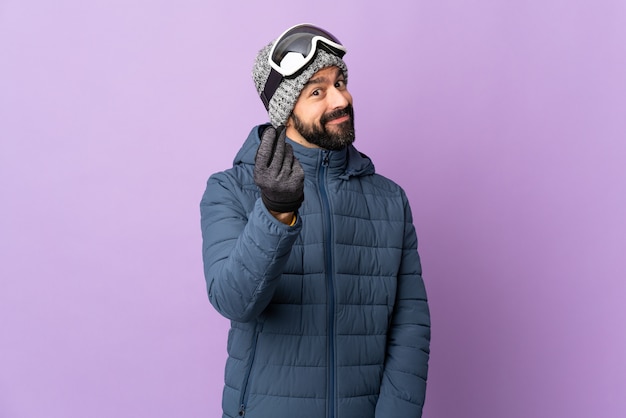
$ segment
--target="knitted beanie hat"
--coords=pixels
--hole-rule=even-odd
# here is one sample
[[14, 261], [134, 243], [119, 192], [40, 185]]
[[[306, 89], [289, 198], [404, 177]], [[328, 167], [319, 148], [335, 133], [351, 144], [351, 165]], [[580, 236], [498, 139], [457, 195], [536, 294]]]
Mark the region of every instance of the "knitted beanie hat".
[[[294, 78], [283, 78], [281, 82], [269, 103], [269, 108], [268, 112], [271, 124], [275, 127], [285, 124], [290, 116], [304, 86], [315, 73], [323, 68], [335, 66], [341, 69], [346, 80], [348, 75], [347, 67], [344, 61], [337, 56], [327, 52], [321, 48], [317, 50], [314, 60], [299, 74]], [[254, 65], [252, 75], [259, 96], [263, 91], [271, 70], [269, 62], [269, 53], [272, 47], [273, 41], [258, 52]]]

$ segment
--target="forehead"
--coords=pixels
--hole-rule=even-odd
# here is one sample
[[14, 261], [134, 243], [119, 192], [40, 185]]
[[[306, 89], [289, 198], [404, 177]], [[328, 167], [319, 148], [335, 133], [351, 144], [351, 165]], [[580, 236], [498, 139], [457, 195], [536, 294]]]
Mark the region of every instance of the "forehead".
[[340, 68], [335, 66], [330, 66], [332, 67], [327, 67], [319, 70], [315, 73], [313, 75], [305, 85], [314, 84], [324, 82], [333, 82], [343, 74]]

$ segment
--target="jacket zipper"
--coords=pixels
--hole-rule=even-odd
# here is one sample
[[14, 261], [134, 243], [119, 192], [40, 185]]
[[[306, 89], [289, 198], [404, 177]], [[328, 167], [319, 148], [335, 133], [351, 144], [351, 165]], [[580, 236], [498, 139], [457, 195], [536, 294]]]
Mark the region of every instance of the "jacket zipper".
[[255, 332], [255, 334], [251, 351], [249, 364], [244, 379], [240, 397], [240, 405], [238, 415], [242, 417], [245, 416], [246, 408], [247, 395], [248, 385], [252, 368], [253, 366], [256, 353], [256, 348], [260, 331], [260, 325], [257, 321]]
[[327, 418], [334, 418], [335, 388], [335, 356], [334, 341], [335, 325], [334, 321], [335, 317], [335, 301], [333, 277], [333, 268], [332, 245], [333, 240], [332, 231], [332, 218], [330, 212], [330, 205], [326, 188], [326, 173], [329, 163], [329, 151], [323, 151], [323, 158], [321, 167], [319, 173], [319, 178], [320, 192], [323, 209], [325, 224], [325, 241], [324, 239], [325, 264], [328, 300], [327, 303], [327, 312], [328, 344], [327, 348], [328, 366], [328, 391]]

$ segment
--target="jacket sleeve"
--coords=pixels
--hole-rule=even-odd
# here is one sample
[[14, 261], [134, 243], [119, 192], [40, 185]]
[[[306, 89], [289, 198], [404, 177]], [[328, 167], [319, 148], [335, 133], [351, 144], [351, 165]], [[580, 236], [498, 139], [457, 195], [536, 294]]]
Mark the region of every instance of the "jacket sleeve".
[[403, 193], [405, 204], [404, 246], [399, 272], [395, 306], [392, 315], [391, 325], [387, 338], [387, 350], [381, 388], [375, 416], [379, 418], [399, 417], [421, 418], [425, 397], [430, 347], [430, 316], [419, 256], [417, 250], [417, 240], [410, 207]]
[[[290, 254], [292, 246], [301, 230], [301, 222], [299, 218], [294, 226], [288, 226], [275, 219], [267, 210], [260, 199], [254, 200], [253, 192], [246, 190], [231, 177], [223, 173], [218, 173], [209, 179], [206, 190], [200, 203], [204, 270], [208, 294], [210, 301], [217, 311], [228, 319], [240, 322], [252, 321], [267, 307], [279, 282], [284, 266]], [[250, 214], [245, 208], [245, 201], [252, 206]]]

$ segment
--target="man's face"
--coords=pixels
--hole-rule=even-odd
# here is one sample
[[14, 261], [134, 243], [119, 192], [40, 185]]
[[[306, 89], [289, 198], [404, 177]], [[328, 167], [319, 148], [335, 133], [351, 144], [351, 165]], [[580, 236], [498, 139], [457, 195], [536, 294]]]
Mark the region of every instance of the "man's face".
[[332, 150], [341, 149], [353, 143], [355, 138], [353, 109], [352, 104], [352, 97], [348, 91], [345, 79], [341, 70], [336, 67], [328, 67], [316, 72], [305, 86], [300, 95], [288, 122], [287, 135], [296, 142], [308, 147], [317, 147]]

